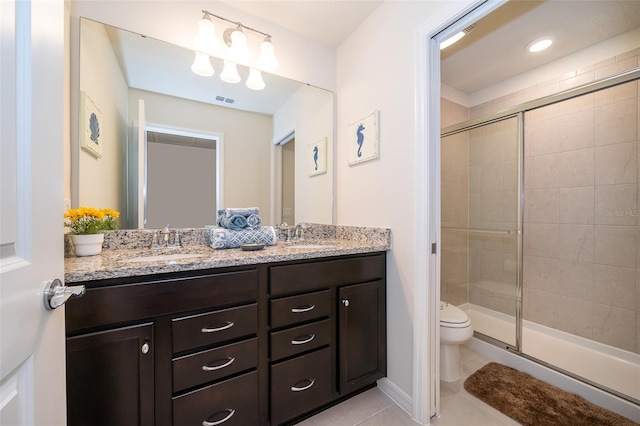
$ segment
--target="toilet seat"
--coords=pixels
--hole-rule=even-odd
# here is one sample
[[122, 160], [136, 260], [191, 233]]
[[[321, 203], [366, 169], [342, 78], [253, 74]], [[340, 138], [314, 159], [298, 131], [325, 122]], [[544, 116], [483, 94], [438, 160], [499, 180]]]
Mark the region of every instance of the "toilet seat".
[[470, 320], [464, 311], [463, 311], [457, 307], [441, 301], [440, 304], [440, 326], [450, 328], [465, 328], [470, 326], [471, 324]]

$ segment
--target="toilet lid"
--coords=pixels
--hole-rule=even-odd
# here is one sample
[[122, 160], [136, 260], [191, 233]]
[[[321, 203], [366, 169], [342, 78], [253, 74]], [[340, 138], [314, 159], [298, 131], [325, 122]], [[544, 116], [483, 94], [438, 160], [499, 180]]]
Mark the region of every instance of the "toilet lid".
[[440, 304], [440, 321], [443, 322], [453, 324], [459, 324], [467, 322], [469, 319], [465, 312], [457, 307], [441, 301]]

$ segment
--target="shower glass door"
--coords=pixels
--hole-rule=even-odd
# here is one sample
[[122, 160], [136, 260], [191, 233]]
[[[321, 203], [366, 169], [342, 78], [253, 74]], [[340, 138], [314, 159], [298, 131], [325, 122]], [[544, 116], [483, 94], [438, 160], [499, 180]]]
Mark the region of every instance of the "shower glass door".
[[441, 217], [442, 231], [441, 299], [462, 308], [470, 318], [475, 332], [514, 348], [518, 348], [519, 334], [517, 324], [520, 294], [521, 220], [521, 168], [522, 160], [521, 115], [518, 114], [495, 121], [475, 124], [460, 128], [452, 127], [444, 129], [441, 140], [441, 196], [442, 204]]
[[638, 163], [639, 84], [637, 80], [589, 93], [528, 111], [524, 115], [525, 191], [523, 278], [522, 352], [530, 356], [596, 383], [626, 398], [640, 402], [640, 250]]

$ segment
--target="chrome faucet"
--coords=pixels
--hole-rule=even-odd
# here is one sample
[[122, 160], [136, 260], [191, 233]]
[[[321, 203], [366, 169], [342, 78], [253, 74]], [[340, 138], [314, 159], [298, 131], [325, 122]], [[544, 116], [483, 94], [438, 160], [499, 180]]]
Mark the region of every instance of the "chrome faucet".
[[296, 225], [294, 233], [294, 239], [300, 240], [304, 240], [304, 231], [305, 225], [302, 223], [300, 223]]
[[169, 248], [176, 248], [181, 247], [179, 231], [177, 230], [174, 231], [174, 236], [173, 241], [170, 245], [171, 230], [168, 224], [159, 231], [154, 231], [151, 248], [154, 249], [160, 249], [164, 247]]
[[162, 245], [164, 246], [168, 246], [169, 239], [170, 235], [170, 228], [168, 223], [164, 228], [163, 226], [161, 233], [163, 237], [162, 240]]

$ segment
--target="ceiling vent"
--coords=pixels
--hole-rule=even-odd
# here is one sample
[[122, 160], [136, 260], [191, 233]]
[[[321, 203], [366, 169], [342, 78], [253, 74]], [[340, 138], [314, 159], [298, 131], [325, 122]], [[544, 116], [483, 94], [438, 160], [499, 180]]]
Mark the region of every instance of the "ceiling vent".
[[233, 104], [235, 101], [235, 99], [225, 97], [217, 95], [215, 98], [216, 101], [223, 102], [230, 104]]

